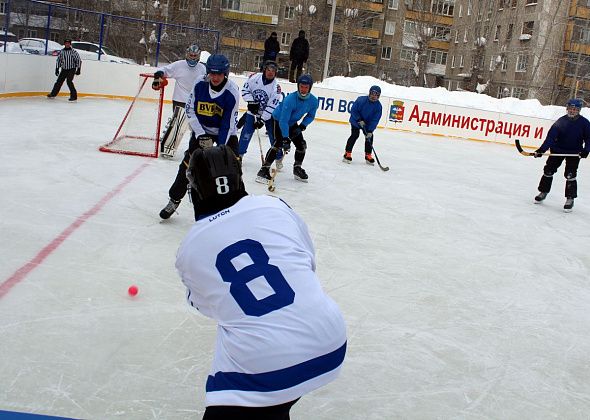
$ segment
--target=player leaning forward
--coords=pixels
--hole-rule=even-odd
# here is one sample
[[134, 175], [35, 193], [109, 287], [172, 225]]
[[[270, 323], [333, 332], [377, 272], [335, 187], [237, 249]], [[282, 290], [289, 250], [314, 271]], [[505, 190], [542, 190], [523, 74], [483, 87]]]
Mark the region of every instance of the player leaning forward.
[[590, 121], [579, 114], [583, 104], [580, 99], [569, 99], [566, 105], [567, 114], [558, 119], [549, 130], [546, 138], [540, 148], [535, 151], [534, 156], [539, 158], [548, 150], [556, 154], [569, 154], [573, 156], [549, 156], [544, 167], [542, 176], [538, 186], [539, 194], [534, 198], [537, 203], [542, 202], [550, 191], [554, 175], [564, 159], [566, 161], [564, 175], [566, 179], [565, 190], [566, 201], [564, 205], [564, 211], [572, 211], [574, 200], [577, 196], [577, 183], [576, 179], [580, 158], [587, 158], [590, 150]]
[[158, 89], [164, 78], [170, 78], [175, 79], [175, 86], [172, 99], [173, 115], [169, 121], [162, 138], [161, 147], [164, 156], [172, 157], [186, 130], [187, 126], [185, 111], [185, 106], [189, 96], [196, 82], [203, 80], [206, 75], [206, 67], [203, 63], [199, 62], [201, 51], [197, 44], [193, 44], [187, 48], [185, 59], [176, 61], [158, 69], [154, 74], [153, 88]]
[[[234, 82], [228, 79], [230, 64], [226, 57], [220, 54], [214, 54], [209, 57], [206, 64], [207, 78], [195, 84], [189, 97], [185, 107], [188, 122], [192, 131], [188, 149], [185, 151], [183, 160], [180, 164], [175, 180], [169, 190], [169, 202], [160, 213], [161, 219], [168, 219], [176, 210], [187, 191], [188, 181], [186, 177], [186, 170], [188, 166], [191, 154], [197, 149], [209, 148], [215, 144], [219, 145], [228, 144], [237, 155], [238, 145], [237, 130], [236, 126], [239, 102], [239, 88]], [[191, 198], [196, 212], [199, 202], [198, 197], [191, 188]]]
[[309, 177], [301, 165], [305, 157], [307, 145], [302, 133], [315, 118], [318, 106], [318, 99], [311, 92], [313, 80], [310, 74], [304, 74], [297, 80], [297, 91], [291, 93], [277, 106], [272, 115], [274, 143], [267, 153], [261, 168], [257, 175], [256, 182], [267, 183], [271, 178], [270, 167], [276, 158], [278, 152], [281, 147], [285, 154], [290, 150], [291, 140], [296, 148], [294, 159], [293, 173], [296, 180], [307, 182]]
[[[288, 419], [291, 406], [302, 396], [334, 380], [339, 372], [346, 353], [346, 334], [344, 320], [336, 304], [322, 289], [317, 274], [314, 248], [305, 222], [282, 200], [269, 196], [249, 196], [242, 185], [240, 162], [226, 145], [207, 149], [196, 149], [191, 158], [187, 175], [202, 204], [197, 208], [197, 220], [183, 241], [177, 253], [176, 268], [187, 290], [187, 301], [193, 307], [218, 323], [215, 354], [212, 368], [206, 382], [206, 409], [203, 419], [253, 419], [262, 420]], [[281, 226], [278, 230], [268, 226]]]

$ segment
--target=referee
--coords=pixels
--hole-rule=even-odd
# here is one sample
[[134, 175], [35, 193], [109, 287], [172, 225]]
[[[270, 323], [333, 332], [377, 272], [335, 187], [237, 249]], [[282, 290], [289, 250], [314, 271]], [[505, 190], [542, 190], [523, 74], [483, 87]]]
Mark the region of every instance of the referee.
[[82, 62], [78, 53], [71, 45], [71, 39], [64, 39], [64, 47], [60, 52], [57, 58], [56, 64], [55, 75], [58, 77], [51, 92], [46, 96], [49, 98], [54, 98], [59, 92], [65, 79], [70, 91], [70, 96], [69, 101], [77, 101], [77, 92], [73, 83], [74, 75], [80, 75]]

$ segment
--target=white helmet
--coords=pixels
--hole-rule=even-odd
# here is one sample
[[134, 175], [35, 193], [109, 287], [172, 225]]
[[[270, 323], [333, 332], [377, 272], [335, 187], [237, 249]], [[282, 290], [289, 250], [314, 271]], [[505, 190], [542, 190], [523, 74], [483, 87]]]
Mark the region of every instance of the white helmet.
[[196, 66], [199, 61], [200, 57], [201, 51], [198, 45], [196, 44], [191, 44], [186, 50], [186, 58], [187, 64], [191, 67], [192, 67]]

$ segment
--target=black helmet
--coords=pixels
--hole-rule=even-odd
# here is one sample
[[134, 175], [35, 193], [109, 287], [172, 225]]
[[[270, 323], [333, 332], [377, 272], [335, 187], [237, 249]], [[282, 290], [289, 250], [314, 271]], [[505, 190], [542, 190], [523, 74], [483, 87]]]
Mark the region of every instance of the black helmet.
[[241, 166], [232, 149], [225, 145], [221, 145], [205, 149], [197, 149], [192, 153], [186, 175], [192, 188], [197, 191], [198, 198], [207, 203], [203, 208], [211, 212], [217, 211], [231, 206], [246, 194], [243, 184]]

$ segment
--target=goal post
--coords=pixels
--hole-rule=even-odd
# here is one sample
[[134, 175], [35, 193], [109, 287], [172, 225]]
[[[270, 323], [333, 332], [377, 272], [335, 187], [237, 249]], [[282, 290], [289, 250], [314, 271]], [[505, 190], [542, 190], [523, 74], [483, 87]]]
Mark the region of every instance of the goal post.
[[157, 90], [151, 89], [153, 74], [142, 74], [139, 87], [112, 140], [98, 149], [103, 152], [124, 154], [158, 158], [160, 146], [160, 135], [165, 83]]

